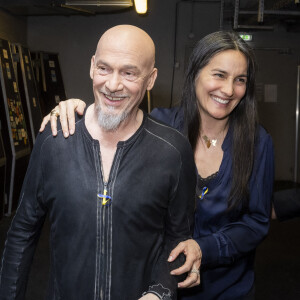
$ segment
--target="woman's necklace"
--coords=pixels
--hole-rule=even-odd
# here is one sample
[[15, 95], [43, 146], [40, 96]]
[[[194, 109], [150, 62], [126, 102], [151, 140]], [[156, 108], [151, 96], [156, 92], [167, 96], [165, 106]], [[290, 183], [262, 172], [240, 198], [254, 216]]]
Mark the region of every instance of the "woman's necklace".
[[204, 139], [207, 149], [208, 147], [209, 149], [211, 145], [215, 147], [217, 143], [218, 139], [210, 139], [205, 135], [201, 137]]
[[216, 146], [218, 142], [218, 141], [223, 140], [224, 140], [225, 131], [227, 127], [227, 125], [217, 136], [216, 138], [212, 139], [207, 136], [208, 135], [203, 135], [202, 137], [204, 141], [207, 148], [210, 148], [211, 146], [216, 147]]

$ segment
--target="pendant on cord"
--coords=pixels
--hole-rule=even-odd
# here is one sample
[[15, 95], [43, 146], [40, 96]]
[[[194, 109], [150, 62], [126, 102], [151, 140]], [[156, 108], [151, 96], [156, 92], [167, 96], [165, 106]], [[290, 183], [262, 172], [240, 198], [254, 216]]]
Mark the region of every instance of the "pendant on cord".
[[211, 140], [205, 135], [204, 134], [203, 138], [206, 144], [207, 148], [210, 148], [211, 145], [215, 147], [217, 143], [217, 139], [211, 139]]
[[105, 206], [109, 206], [111, 204], [112, 200], [112, 198], [111, 197], [107, 195], [107, 191], [105, 188], [103, 196], [102, 194], [97, 194], [97, 197], [101, 199], [102, 199], [102, 205]]
[[207, 195], [208, 192], [208, 188], [207, 187], [203, 187], [201, 195], [199, 195], [199, 198], [203, 200], [206, 193]]

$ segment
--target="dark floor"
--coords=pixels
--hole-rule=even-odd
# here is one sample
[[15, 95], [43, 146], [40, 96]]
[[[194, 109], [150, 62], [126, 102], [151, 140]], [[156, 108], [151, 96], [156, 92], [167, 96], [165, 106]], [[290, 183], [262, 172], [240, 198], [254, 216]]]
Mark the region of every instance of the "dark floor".
[[279, 299], [286, 300], [300, 300], [300, 218], [297, 219], [283, 222], [272, 221], [269, 234], [265, 241], [257, 248], [256, 263], [256, 300], [275, 300]]
[[[269, 235], [265, 241], [258, 247], [256, 261], [256, 300], [300, 300], [300, 218], [282, 223], [276, 221], [272, 221]], [[44, 293], [47, 282], [47, 275], [49, 258], [48, 239], [48, 224], [46, 223], [44, 227], [35, 256], [30, 275], [26, 300], [40, 300], [44, 298]], [[11, 218], [5, 218], [0, 221], [0, 254], [2, 251], [5, 237]]]
[[[49, 236], [49, 225], [47, 221], [46, 221], [42, 231], [31, 268], [27, 290], [26, 296], [26, 300], [41, 300], [45, 298], [45, 293], [47, 286], [48, 278], [49, 256], [49, 242], [48, 244]], [[4, 217], [0, 222], [0, 257], [2, 257], [2, 253], [6, 237], [6, 233], [9, 227], [12, 218]]]

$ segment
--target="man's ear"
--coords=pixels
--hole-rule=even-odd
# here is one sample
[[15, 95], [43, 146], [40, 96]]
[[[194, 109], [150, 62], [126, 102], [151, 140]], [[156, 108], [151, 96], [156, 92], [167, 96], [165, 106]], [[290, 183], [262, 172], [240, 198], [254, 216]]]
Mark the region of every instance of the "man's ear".
[[94, 66], [95, 59], [95, 55], [93, 55], [91, 59], [90, 74], [90, 78], [93, 80], [94, 69], [95, 65]]
[[157, 72], [158, 72], [157, 68], [153, 68], [153, 69], [148, 80], [147, 89], [147, 90], [151, 90], [153, 87], [157, 77]]

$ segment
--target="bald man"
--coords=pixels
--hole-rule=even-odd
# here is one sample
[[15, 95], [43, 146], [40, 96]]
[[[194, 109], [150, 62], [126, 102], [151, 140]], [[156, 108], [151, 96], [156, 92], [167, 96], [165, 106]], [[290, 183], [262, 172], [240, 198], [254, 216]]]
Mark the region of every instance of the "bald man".
[[91, 60], [90, 75], [93, 82], [94, 104], [88, 107], [83, 117], [76, 121], [76, 133], [66, 140], [60, 130], [54, 138], [49, 127], [38, 136], [23, 186], [16, 215], [9, 230], [2, 261], [0, 280], [0, 299], [24, 299], [30, 265], [45, 217], [49, 215], [50, 229], [51, 261], [47, 299], [93, 300], [176, 299], [177, 276], [171, 275], [171, 271], [182, 263], [177, 261], [171, 263], [167, 261], [170, 251], [181, 241], [191, 238], [193, 221], [196, 174], [192, 151], [187, 141], [180, 133], [154, 120], [138, 108], [146, 91], [153, 87], [157, 74], [155, 64], [155, 48], [152, 40], [145, 32], [134, 26], [123, 25], [114, 27], [104, 33]]

